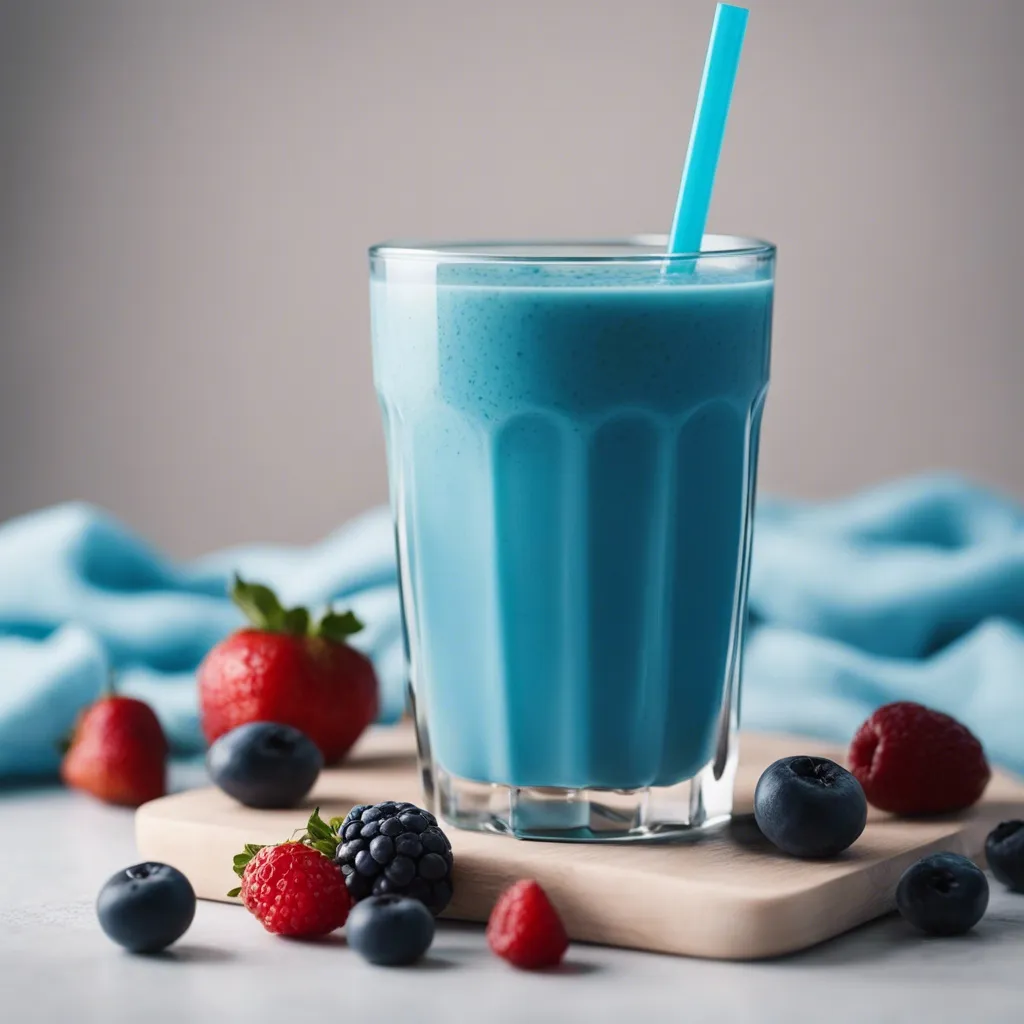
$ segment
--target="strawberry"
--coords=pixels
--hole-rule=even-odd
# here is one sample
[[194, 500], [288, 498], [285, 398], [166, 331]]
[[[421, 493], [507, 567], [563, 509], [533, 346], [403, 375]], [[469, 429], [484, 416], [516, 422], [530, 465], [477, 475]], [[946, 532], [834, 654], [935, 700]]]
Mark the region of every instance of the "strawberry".
[[200, 712], [203, 730], [208, 742], [241, 725], [258, 720], [295, 726], [316, 743], [328, 764], [343, 758], [378, 713], [378, 686], [372, 663], [346, 641], [363, 626], [352, 612], [340, 614], [330, 610], [315, 624], [305, 608], [284, 609], [271, 589], [261, 585], [245, 583], [236, 576], [231, 596], [253, 624], [227, 637], [210, 651], [198, 670]]
[[166, 764], [168, 745], [159, 722], [151, 708], [141, 701], [123, 696], [108, 695], [101, 698], [84, 712], [75, 728], [61, 766], [61, 777], [68, 786], [85, 791], [108, 803], [134, 807], [163, 795], [166, 790]]
[[535, 880], [520, 880], [502, 893], [491, 913], [486, 932], [487, 940], [493, 952], [519, 968], [535, 969], [557, 965], [562, 960], [568, 946], [568, 937], [560, 917], [541, 886]]
[[325, 935], [344, 925], [351, 903], [342, 873], [331, 858], [309, 843], [316, 841], [307, 837], [332, 834], [330, 828], [320, 817], [317, 808], [310, 818], [306, 839], [272, 846], [249, 844], [234, 859], [233, 867], [242, 884], [229, 892], [229, 896], [241, 896], [243, 905], [256, 917], [269, 933], [290, 937], [308, 937]]
[[861, 784], [869, 803], [881, 810], [904, 816], [939, 814], [962, 810], [973, 805], [981, 796], [992, 774], [981, 744], [966, 727], [950, 716], [913, 702], [904, 701], [887, 704], [877, 709], [857, 731], [849, 751], [850, 770]]

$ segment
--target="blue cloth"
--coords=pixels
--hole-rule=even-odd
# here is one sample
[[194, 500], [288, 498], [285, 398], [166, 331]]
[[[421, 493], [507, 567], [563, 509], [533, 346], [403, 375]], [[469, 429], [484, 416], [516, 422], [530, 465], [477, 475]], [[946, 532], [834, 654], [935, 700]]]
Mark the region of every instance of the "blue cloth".
[[[994, 760], [1024, 773], [1024, 509], [1003, 498], [952, 477], [927, 477], [898, 482], [835, 503], [809, 506], [766, 499], [759, 504], [750, 590], [751, 627], [747, 642], [742, 717], [745, 727], [791, 731], [844, 742], [877, 705], [897, 698], [917, 699], [956, 715], [980, 735]], [[351, 606], [368, 626], [352, 641], [373, 659], [383, 688], [382, 720], [394, 720], [402, 711], [404, 683], [392, 530], [387, 509], [373, 510], [311, 547], [240, 547], [175, 566], [107, 515], [89, 506], [65, 504], [0, 525], [0, 778], [53, 774], [58, 764], [57, 743], [116, 669], [120, 690], [141, 697], [155, 707], [177, 752], [195, 752], [203, 747], [196, 716], [194, 670], [207, 649], [242, 622], [225, 593], [232, 572], [273, 585], [287, 604]]]
[[107, 514], [86, 505], [72, 503], [33, 513], [0, 525], [0, 778], [52, 775], [59, 765], [58, 743], [71, 729], [79, 710], [101, 693], [113, 669], [119, 691], [148, 701], [160, 717], [175, 752], [197, 753], [203, 746], [196, 710], [195, 668], [212, 645], [242, 624], [243, 618], [226, 595], [232, 572], [273, 586], [285, 604], [352, 608], [367, 626], [351, 643], [371, 656], [382, 684], [382, 720], [395, 720], [403, 709], [402, 654], [392, 530], [387, 509], [371, 511], [311, 547], [249, 546], [222, 551], [187, 565], [174, 565]]
[[1018, 773], [1024, 773], [1024, 509], [1016, 503], [954, 477], [936, 476], [899, 481], [832, 504], [813, 506], [765, 500], [758, 506], [750, 587], [751, 626], [746, 649], [742, 715], [744, 726], [809, 734], [845, 743], [874, 707], [896, 699], [912, 699], [955, 715], [981, 738], [991, 759]]

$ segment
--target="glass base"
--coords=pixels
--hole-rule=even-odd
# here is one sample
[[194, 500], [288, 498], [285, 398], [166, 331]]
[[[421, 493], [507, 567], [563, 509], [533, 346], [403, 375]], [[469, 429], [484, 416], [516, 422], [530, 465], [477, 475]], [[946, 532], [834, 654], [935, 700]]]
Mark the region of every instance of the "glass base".
[[476, 782], [454, 776], [435, 765], [421, 762], [426, 797], [434, 813], [457, 827], [532, 840], [572, 842], [609, 842], [672, 841], [694, 836], [730, 820], [736, 759], [732, 756], [716, 779], [713, 765], [709, 765], [694, 778], [672, 787], [654, 787], [629, 791], [596, 789], [526, 788]]
[[727, 823], [732, 815], [734, 788], [738, 759], [738, 722], [739, 658], [731, 658], [729, 681], [719, 719], [714, 757], [696, 775], [673, 786], [622, 790], [591, 788], [521, 787], [468, 780], [448, 772], [434, 759], [428, 726], [413, 685], [409, 687], [410, 708], [415, 726], [419, 767], [426, 807], [446, 822], [460, 828], [530, 840], [566, 842], [665, 842], [693, 838]]

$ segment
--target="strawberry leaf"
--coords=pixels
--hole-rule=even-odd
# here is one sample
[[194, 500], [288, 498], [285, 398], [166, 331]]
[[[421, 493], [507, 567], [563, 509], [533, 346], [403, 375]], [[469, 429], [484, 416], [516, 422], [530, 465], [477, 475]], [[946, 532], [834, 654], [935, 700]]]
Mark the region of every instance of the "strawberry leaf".
[[310, 817], [305, 832], [300, 841], [317, 850], [332, 860], [336, 854], [339, 843], [339, 837], [336, 831], [319, 816], [319, 808], [315, 808]]
[[273, 590], [261, 584], [244, 582], [236, 573], [234, 578], [231, 594], [233, 600], [257, 629], [280, 633], [284, 627], [286, 613]]
[[317, 806], [312, 813], [307, 824], [306, 832], [308, 836], [316, 839], [324, 839], [328, 840], [336, 836], [331, 829], [328, 823], [323, 820], [319, 813], [319, 809]]
[[336, 643], [346, 643], [349, 637], [359, 632], [364, 628], [362, 623], [352, 611], [337, 613], [329, 609], [322, 617], [315, 632], [321, 636]]
[[230, 890], [226, 893], [227, 897], [232, 898], [239, 896], [241, 891], [241, 887], [237, 887]]
[[297, 637], [318, 636], [335, 643], [345, 644], [349, 637], [363, 629], [363, 624], [352, 611], [338, 613], [329, 608], [316, 625], [312, 625], [310, 613], [305, 607], [285, 608], [272, 589], [262, 584], [245, 582], [236, 573], [230, 596], [255, 628], [266, 632], [283, 633]]
[[265, 847], [255, 844], [245, 844], [243, 852], [233, 857], [233, 870], [239, 877], [243, 876], [246, 868], [255, 855]]
[[308, 610], [302, 607], [297, 607], [285, 611], [283, 615], [282, 627], [284, 632], [298, 636], [303, 636], [308, 633], [310, 622], [310, 616]]

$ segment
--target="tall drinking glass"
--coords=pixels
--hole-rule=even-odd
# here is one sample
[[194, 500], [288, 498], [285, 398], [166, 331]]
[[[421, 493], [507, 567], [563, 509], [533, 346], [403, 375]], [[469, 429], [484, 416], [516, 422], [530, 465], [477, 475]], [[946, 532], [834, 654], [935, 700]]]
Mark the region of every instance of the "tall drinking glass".
[[664, 238], [589, 243], [385, 244], [370, 249], [374, 374], [385, 425], [409, 674], [424, 784], [433, 809], [456, 825], [543, 839], [622, 840], [685, 832], [729, 817], [735, 769], [741, 657], [759, 432], [768, 379], [775, 250], [770, 244], [736, 237], [706, 236], [702, 253], [665, 256]]

